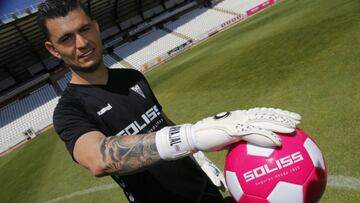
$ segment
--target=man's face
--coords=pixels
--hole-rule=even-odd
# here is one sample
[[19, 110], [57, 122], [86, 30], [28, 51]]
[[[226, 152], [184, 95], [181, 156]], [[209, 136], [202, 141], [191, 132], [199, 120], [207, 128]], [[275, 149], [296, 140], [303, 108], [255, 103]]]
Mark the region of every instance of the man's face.
[[99, 28], [97, 22], [92, 20], [79, 8], [77, 8], [69, 12], [68, 16], [51, 19], [47, 19], [46, 24], [49, 31], [49, 39], [45, 43], [45, 47], [56, 57], [63, 60], [74, 72], [78, 71], [88, 73], [95, 71], [102, 63], [102, 46]]

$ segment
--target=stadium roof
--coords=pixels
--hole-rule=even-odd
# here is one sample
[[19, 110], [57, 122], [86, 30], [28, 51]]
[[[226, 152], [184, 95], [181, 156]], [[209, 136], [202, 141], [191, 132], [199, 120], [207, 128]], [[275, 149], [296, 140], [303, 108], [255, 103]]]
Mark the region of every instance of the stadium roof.
[[0, 0], [0, 22], [5, 23], [7, 23], [21, 17], [28, 15], [28, 14], [36, 12], [38, 4], [42, 2], [42, 0], [27, 0], [29, 1], [18, 0], [4, 1]]

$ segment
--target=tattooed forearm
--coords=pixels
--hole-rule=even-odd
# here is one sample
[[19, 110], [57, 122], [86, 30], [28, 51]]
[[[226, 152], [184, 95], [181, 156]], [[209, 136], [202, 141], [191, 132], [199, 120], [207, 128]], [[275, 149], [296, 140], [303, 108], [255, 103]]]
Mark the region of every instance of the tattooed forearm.
[[159, 161], [160, 157], [157, 151], [155, 140], [155, 133], [150, 133], [148, 134], [141, 135], [119, 136], [121, 137], [115, 136], [103, 138], [101, 142], [101, 149], [102, 159], [105, 165], [105, 170], [107, 174], [113, 174], [115, 173], [121, 175], [131, 174], [139, 171], [144, 169], [149, 166]]

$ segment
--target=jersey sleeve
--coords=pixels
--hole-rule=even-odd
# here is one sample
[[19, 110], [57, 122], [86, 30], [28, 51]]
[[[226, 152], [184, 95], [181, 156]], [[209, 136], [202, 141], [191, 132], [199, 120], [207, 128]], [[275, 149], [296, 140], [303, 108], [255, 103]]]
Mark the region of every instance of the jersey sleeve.
[[74, 147], [76, 142], [78, 138], [88, 132], [98, 130], [95, 124], [90, 119], [80, 102], [76, 101], [68, 101], [60, 100], [54, 112], [53, 121], [54, 126], [55, 130], [60, 137], [64, 142], [68, 151], [71, 155], [75, 162], [73, 154]]

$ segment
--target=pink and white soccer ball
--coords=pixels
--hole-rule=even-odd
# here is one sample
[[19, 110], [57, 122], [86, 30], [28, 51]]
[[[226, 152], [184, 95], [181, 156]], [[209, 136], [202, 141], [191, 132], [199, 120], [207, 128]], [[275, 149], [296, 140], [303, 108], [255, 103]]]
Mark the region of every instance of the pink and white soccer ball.
[[226, 157], [225, 166], [225, 176], [229, 191], [233, 198], [239, 203], [311, 203], [319, 201], [326, 187], [326, 166], [321, 152], [317, 144], [303, 131], [298, 129], [293, 134], [289, 135], [278, 134], [282, 140], [282, 148], [268, 148], [252, 145], [245, 142], [239, 142], [231, 147]]

